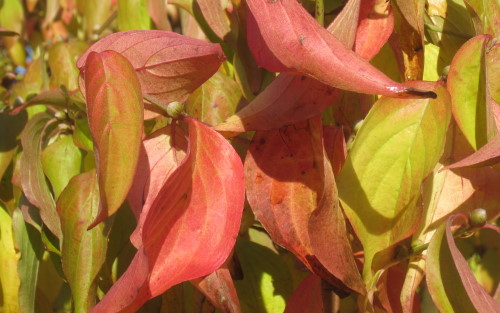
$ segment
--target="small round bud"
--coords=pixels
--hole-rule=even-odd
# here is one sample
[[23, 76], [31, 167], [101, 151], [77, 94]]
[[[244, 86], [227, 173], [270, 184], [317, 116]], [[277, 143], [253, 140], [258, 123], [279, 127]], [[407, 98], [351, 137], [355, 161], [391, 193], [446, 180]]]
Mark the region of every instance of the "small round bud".
[[185, 106], [181, 103], [177, 101], [175, 101], [168, 104], [166, 110], [167, 113], [171, 118], [176, 119], [180, 118], [183, 113], [184, 107]]
[[442, 76], [446, 76], [444, 77], [448, 76], [450, 68], [449, 64], [448, 66], [444, 67], [442, 71]]
[[470, 225], [473, 227], [481, 227], [486, 224], [487, 218], [487, 214], [486, 210], [481, 208], [477, 208], [470, 213], [469, 217]]
[[57, 111], [55, 114], [55, 118], [60, 121], [65, 120], [67, 118], [67, 114], [63, 111]]
[[25, 100], [21, 97], [19, 96], [15, 98], [14, 103], [14, 107], [16, 107], [24, 104], [25, 102]]

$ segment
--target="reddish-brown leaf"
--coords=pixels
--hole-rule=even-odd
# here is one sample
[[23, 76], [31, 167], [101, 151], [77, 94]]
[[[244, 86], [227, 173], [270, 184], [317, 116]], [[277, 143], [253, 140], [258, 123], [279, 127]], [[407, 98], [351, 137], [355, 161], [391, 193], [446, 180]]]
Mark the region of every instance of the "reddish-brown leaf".
[[93, 51], [98, 52], [109, 50], [117, 51], [130, 61], [137, 73], [141, 82], [142, 92], [151, 96], [165, 103], [184, 100], [187, 95], [199, 86], [215, 73], [225, 58], [219, 45], [205, 42], [168, 31], [150, 30], [139, 30], [116, 33], [108, 36], [95, 43], [78, 61], [77, 66], [83, 70], [89, 53]]
[[301, 313], [305, 312], [312, 313], [324, 313], [323, 305], [322, 292], [322, 287], [321, 278], [313, 274], [312, 274], [301, 282], [287, 302], [287, 305], [284, 313]]
[[431, 240], [428, 250], [426, 271], [427, 283], [428, 288], [434, 302], [440, 311], [445, 312], [476, 312], [481, 313], [500, 312], [500, 304], [493, 299], [478, 282], [472, 273], [467, 262], [456, 245], [451, 228], [457, 219], [457, 215], [450, 217], [447, 222], [438, 229]]
[[[400, 295], [405, 279], [405, 275], [406, 273], [402, 264], [398, 264], [389, 268], [382, 274], [377, 283], [377, 298], [381, 307], [389, 313], [398, 313], [403, 312], [402, 305], [400, 301]], [[420, 300], [417, 294], [413, 294], [412, 303], [412, 312], [420, 312]]]
[[394, 16], [389, 2], [385, 0], [368, 0], [366, 1], [362, 1], [360, 10], [359, 23], [356, 35], [356, 40], [354, 46], [354, 51], [363, 58], [369, 60], [376, 55], [387, 41], [392, 33], [394, 26]]
[[227, 266], [224, 265], [212, 273], [204, 277], [192, 280], [191, 283], [207, 297], [211, 302], [215, 306], [226, 313], [237, 313], [241, 312], [240, 304], [234, 284]]
[[352, 256], [352, 252], [346, 237], [345, 222], [339, 207], [333, 172], [324, 152], [321, 119], [317, 117], [308, 121], [271, 131], [257, 132], [254, 136], [245, 161], [245, 170], [248, 200], [256, 216], [270, 234], [274, 242], [290, 250], [309, 268], [319, 276], [341, 289], [363, 293], [364, 287]]
[[92, 312], [114, 312], [122, 310], [126, 312], [135, 312], [146, 301], [164, 292], [175, 284], [210, 274], [223, 264], [234, 245], [242, 215], [244, 199], [244, 175], [241, 160], [229, 143], [220, 135], [202, 123], [190, 118], [184, 118], [189, 126], [189, 145], [186, 157], [176, 170], [168, 177], [142, 223], [142, 245], [131, 265]]
[[89, 54], [84, 69], [86, 89], [87, 112], [90, 129], [95, 147], [94, 152], [96, 156], [97, 169], [99, 181], [100, 207], [99, 213], [91, 227], [115, 213], [124, 201], [131, 186], [136, 170], [140, 149], [143, 124], [143, 108], [140, 84], [136, 74], [130, 63], [125, 58], [115, 51], [108, 50], [99, 53], [93, 52]]
[[[264, 0], [248, 0], [247, 4], [255, 20], [255, 24], [250, 23], [248, 27], [249, 37], [249, 45], [259, 65], [274, 71], [301, 72], [319, 80], [328, 85], [343, 89], [364, 93], [390, 95], [408, 95], [430, 97], [435, 97], [435, 93], [416, 90], [393, 81], [345, 46], [325, 29], [295, 0], [268, 1]], [[269, 57], [274, 54], [274, 58]]]

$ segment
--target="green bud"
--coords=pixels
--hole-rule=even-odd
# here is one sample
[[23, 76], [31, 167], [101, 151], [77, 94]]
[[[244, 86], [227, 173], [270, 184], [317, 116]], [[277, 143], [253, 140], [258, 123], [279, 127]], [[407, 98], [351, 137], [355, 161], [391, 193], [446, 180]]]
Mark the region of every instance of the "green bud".
[[171, 118], [176, 119], [180, 118], [182, 116], [184, 108], [184, 104], [181, 103], [177, 101], [175, 101], [168, 104], [166, 110], [167, 113]]
[[357, 134], [362, 126], [364, 121], [365, 120], [361, 120], [357, 121], [354, 125], [353, 130], [355, 134]]
[[60, 121], [65, 120], [67, 118], [67, 114], [63, 111], [57, 111], [55, 114], [55, 118]]
[[486, 224], [487, 218], [487, 214], [486, 210], [481, 208], [477, 208], [470, 213], [469, 217], [470, 225], [473, 227], [481, 227]]
[[63, 123], [59, 123], [61, 124], [58, 124], [58, 129], [62, 131], [66, 131], [71, 129], [71, 127], [67, 124]]

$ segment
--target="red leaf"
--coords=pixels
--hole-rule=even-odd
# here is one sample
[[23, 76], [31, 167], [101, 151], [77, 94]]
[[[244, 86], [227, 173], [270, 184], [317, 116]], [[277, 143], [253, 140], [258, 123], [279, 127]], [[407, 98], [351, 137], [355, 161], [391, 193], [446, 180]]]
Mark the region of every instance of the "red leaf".
[[138, 75], [141, 82], [142, 92], [151, 96], [162, 102], [167, 103], [175, 100], [180, 101], [184, 100], [187, 95], [199, 86], [215, 73], [225, 58], [219, 45], [205, 42], [167, 31], [151, 30], [138, 30], [117, 33], [107, 36], [96, 43], [78, 60], [77, 65], [80, 70], [84, 69], [85, 63], [90, 52], [94, 51], [99, 52], [106, 50], [113, 50], [120, 53], [131, 62]]
[[[207, 275], [221, 266], [233, 248], [238, 231], [243, 209], [244, 197], [244, 183], [243, 168], [239, 157], [232, 147], [223, 137], [200, 122], [190, 118], [184, 118], [189, 126], [189, 145], [186, 157], [176, 170], [169, 176], [142, 222], [142, 246], [139, 250], [130, 267], [114, 285], [92, 312], [113, 312], [126, 309], [126, 312], [134, 312], [146, 301], [162, 293], [174, 285], [184, 281]], [[144, 274], [144, 280], [141, 280], [137, 272]]]
[[359, 23], [356, 35], [356, 41], [354, 47], [354, 51], [361, 57], [368, 60], [374, 57], [388, 40], [391, 35], [394, 28], [394, 16], [389, 2], [385, 0], [367, 0], [362, 2], [360, 12]]
[[247, 186], [247, 198], [256, 216], [272, 237], [274, 242], [292, 251], [308, 268], [331, 284], [342, 289], [362, 293], [364, 289], [359, 272], [356, 267], [347, 238], [344, 219], [339, 207], [335, 183], [332, 170], [323, 150], [323, 137], [320, 117], [301, 123], [271, 131], [257, 132], [254, 136], [245, 161], [245, 170]]
[[500, 134], [496, 134], [488, 143], [472, 154], [463, 159], [462, 160], [445, 167], [443, 170], [457, 168], [473, 166], [482, 166], [491, 165], [495, 164], [499, 162], [500, 152]]
[[428, 250], [426, 271], [428, 288], [434, 302], [440, 311], [445, 312], [451, 311], [462, 312], [476, 312], [481, 313], [500, 312], [500, 304], [493, 299], [483, 288], [475, 278], [465, 259], [457, 247], [451, 229], [458, 215], [453, 215], [435, 233], [430, 243]]
[[[381, 307], [389, 313], [396, 313], [403, 312], [402, 305], [400, 299], [401, 292], [405, 279], [406, 272], [401, 264], [389, 267], [384, 273], [382, 277], [378, 280], [377, 285], [378, 296], [377, 298], [380, 302]], [[418, 294], [414, 293], [412, 300], [412, 312], [420, 312], [420, 301]]]
[[287, 302], [287, 305], [284, 313], [301, 313], [305, 312], [312, 313], [324, 313], [323, 305], [321, 280], [317, 275], [312, 274], [301, 282]]
[[212, 273], [202, 278], [198, 278], [191, 281], [195, 287], [199, 290], [219, 309], [226, 313], [237, 313], [241, 312], [240, 305], [236, 290], [230, 273], [226, 265]]
[[97, 169], [99, 181], [100, 205], [99, 213], [94, 222], [88, 227], [92, 228], [101, 221], [115, 213], [124, 201], [132, 184], [136, 169], [139, 156], [143, 126], [143, 106], [139, 80], [130, 63], [122, 56], [116, 52], [108, 50], [99, 53], [91, 52], [88, 56], [84, 71], [86, 88], [87, 112], [90, 129], [95, 146], [94, 152], [96, 156]]
[[[319, 80], [328, 85], [343, 89], [364, 93], [390, 95], [408, 95], [428, 97], [435, 97], [434, 93], [414, 89], [395, 82], [346, 47], [325, 29], [295, 0], [270, 1], [266, 0], [248, 0], [247, 4], [256, 21], [257, 27], [251, 23], [248, 25], [249, 37], [249, 45], [258, 64], [272, 70], [304, 73]], [[282, 66], [273, 67], [277, 63], [273, 61], [270, 65], [268, 59], [271, 52], [274, 56], [273, 60], [280, 60]], [[260, 32], [261, 39], [252, 34]], [[264, 46], [268, 48], [257, 50], [255, 48]]]

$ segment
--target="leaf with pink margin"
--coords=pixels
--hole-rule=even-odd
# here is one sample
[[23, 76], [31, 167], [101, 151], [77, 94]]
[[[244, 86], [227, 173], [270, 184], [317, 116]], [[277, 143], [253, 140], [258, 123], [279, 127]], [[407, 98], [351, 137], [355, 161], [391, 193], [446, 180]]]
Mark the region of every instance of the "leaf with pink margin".
[[137, 30], [115, 33], [105, 37], [90, 47], [84, 55], [78, 60], [77, 65], [80, 70], [84, 69], [89, 53], [93, 51], [100, 52], [107, 50], [112, 50], [118, 52], [128, 59], [136, 71], [141, 82], [142, 92], [164, 103], [168, 103], [172, 101], [183, 101], [187, 96], [215, 73], [225, 58], [219, 45], [205, 42], [172, 32], [156, 30]]
[[[260, 33], [261, 38], [253, 39], [249, 36], [249, 45], [258, 63], [266, 68], [266, 58], [271, 53], [275, 56], [273, 60], [277, 60], [282, 64], [276, 68], [267, 68], [273, 70], [303, 73], [319, 80], [328, 85], [339, 88], [363, 93], [399, 96], [436, 97], [432, 91], [423, 91], [394, 82], [355, 53], [348, 49], [325, 29], [295, 0], [268, 1], [264, 0], [250, 0], [246, 2], [257, 24], [249, 26], [249, 34]], [[255, 45], [267, 47], [263, 54], [255, 50]]]
[[167, 179], [147, 214], [142, 226], [142, 245], [129, 268], [91, 312], [135, 312], [148, 300], [162, 293], [178, 283], [210, 274], [222, 265], [229, 255], [234, 245], [238, 232], [244, 204], [244, 174], [240, 158], [229, 143], [220, 135], [204, 124], [191, 118], [183, 118], [189, 124], [189, 146], [185, 159]]
[[385, 0], [369, 0], [367, 1], [361, 1], [359, 23], [356, 34], [356, 40], [354, 46], [354, 51], [363, 58], [369, 60], [373, 58], [387, 41], [391, 35], [394, 28], [394, 17], [392, 9], [389, 3]]
[[143, 103], [139, 80], [129, 61], [118, 53], [110, 49], [99, 53], [91, 51], [85, 64], [85, 74], [87, 113], [90, 130], [95, 147], [94, 151], [99, 181], [100, 209], [95, 221], [89, 227], [93, 227], [116, 212], [125, 199], [132, 185], [138, 162], [143, 129]]
[[474, 312], [483, 313], [500, 312], [500, 303], [496, 302], [483, 288], [477, 281], [473, 275], [465, 259], [457, 247], [451, 229], [454, 226], [458, 216], [456, 215], [450, 217], [447, 222], [442, 224], [433, 236], [428, 249], [426, 270], [427, 284], [430, 294], [434, 302], [440, 311], [445, 312]]

